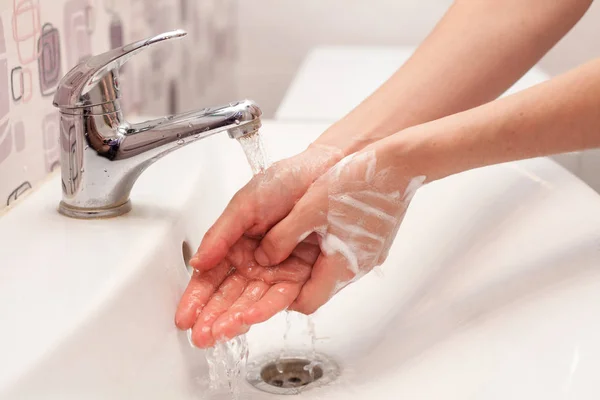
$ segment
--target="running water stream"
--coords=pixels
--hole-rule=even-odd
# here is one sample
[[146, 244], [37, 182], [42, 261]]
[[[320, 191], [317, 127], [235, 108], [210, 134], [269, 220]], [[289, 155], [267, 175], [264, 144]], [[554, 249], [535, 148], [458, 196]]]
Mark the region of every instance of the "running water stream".
[[[244, 378], [244, 373], [248, 355], [248, 347], [245, 334], [226, 342], [217, 344], [212, 348], [207, 350], [205, 354], [209, 367], [210, 388], [214, 395], [224, 391], [228, 391], [232, 400], [240, 400], [241, 384]], [[238, 139], [254, 175], [264, 172], [271, 165], [259, 132]], [[310, 317], [295, 313], [286, 312], [286, 326], [284, 336], [284, 343], [280, 355], [280, 359], [285, 358], [289, 345], [289, 336], [293, 325], [299, 326], [305, 324], [307, 335], [310, 341], [309, 346], [312, 362], [304, 368], [312, 374], [312, 369], [319, 364], [316, 357], [315, 344], [316, 338], [314, 330], [314, 325]]]
[[[231, 399], [236, 400], [240, 400], [240, 387], [244, 377], [244, 371], [248, 356], [248, 347], [245, 335], [241, 335], [227, 342], [217, 344], [205, 352], [205, 356], [209, 367], [209, 381], [210, 389], [215, 395], [224, 391], [229, 391]], [[258, 132], [247, 136], [240, 137], [238, 140], [246, 156], [254, 175], [264, 172], [270, 165], [260, 134]]]
[[244, 370], [248, 355], [248, 347], [245, 335], [241, 335], [227, 342], [214, 344], [215, 346], [206, 350], [205, 354], [209, 367], [209, 385], [213, 395], [221, 394], [224, 391], [229, 393], [232, 399], [236, 400], [240, 399], [241, 385]]
[[238, 142], [241, 146], [245, 154], [254, 175], [264, 172], [270, 165], [270, 162], [260, 134], [258, 132], [238, 138]]

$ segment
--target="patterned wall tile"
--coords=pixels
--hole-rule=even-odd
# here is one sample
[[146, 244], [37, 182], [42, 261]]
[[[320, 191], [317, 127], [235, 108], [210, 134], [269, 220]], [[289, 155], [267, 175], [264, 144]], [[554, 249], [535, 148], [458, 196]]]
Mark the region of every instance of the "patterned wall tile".
[[233, 73], [237, 47], [235, 37], [233, 13], [235, 0], [0, 0], [0, 209], [13, 202], [59, 166], [59, 123], [57, 110], [53, 108], [51, 102], [60, 78], [74, 65], [90, 56], [151, 35], [178, 28], [186, 29], [190, 34], [185, 40], [167, 45], [159, 45], [135, 58], [121, 70], [121, 81], [123, 94], [123, 106], [127, 114], [163, 115], [234, 100], [237, 96]]
[[42, 28], [42, 32], [38, 44], [38, 51], [39, 55], [38, 62], [39, 79], [41, 95], [46, 97], [54, 94], [57, 85], [62, 75], [62, 65], [61, 54], [60, 35], [58, 29], [50, 23], [46, 23]]
[[9, 131], [9, 115], [10, 107], [8, 71], [8, 63], [6, 51], [6, 42], [3, 23], [0, 18], [0, 167], [11, 152], [12, 148], [12, 137]]

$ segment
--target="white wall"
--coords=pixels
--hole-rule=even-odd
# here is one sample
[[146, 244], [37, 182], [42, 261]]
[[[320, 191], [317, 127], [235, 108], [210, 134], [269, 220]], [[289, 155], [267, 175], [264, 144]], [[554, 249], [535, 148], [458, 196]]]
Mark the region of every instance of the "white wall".
[[240, 12], [240, 31], [239, 88], [242, 96], [251, 97], [260, 103], [267, 115], [272, 115], [303, 58], [311, 47], [325, 44], [330, 45], [389, 45], [418, 43], [425, 37], [451, 4], [451, 0], [304, 0], [263, 0], [243, 1], [239, 2]]
[[[252, 98], [261, 104], [266, 116], [272, 116], [296, 71], [309, 49], [319, 45], [413, 45], [418, 43], [426, 36], [452, 3], [451, 0], [255, 0], [251, 1], [239, 1], [239, 54], [238, 87], [240, 96]], [[600, 1], [596, 1], [582, 20], [562, 41], [541, 60], [540, 66], [552, 75], [559, 74], [584, 62], [600, 55]], [[560, 158], [564, 165], [587, 180], [591, 185], [600, 190], [600, 151], [585, 152], [582, 156], [565, 156]]]

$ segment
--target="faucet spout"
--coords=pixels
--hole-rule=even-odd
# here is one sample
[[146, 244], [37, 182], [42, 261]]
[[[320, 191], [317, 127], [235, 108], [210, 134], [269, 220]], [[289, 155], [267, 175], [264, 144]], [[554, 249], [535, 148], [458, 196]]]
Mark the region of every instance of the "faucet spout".
[[122, 140], [117, 158], [124, 159], [144, 154], [146, 162], [155, 160], [183, 146], [224, 131], [232, 138], [238, 138], [258, 131], [261, 125], [260, 119], [261, 111], [256, 104], [248, 100], [214, 108], [209, 108], [157, 119], [135, 124], [121, 126]]
[[121, 88], [119, 84], [119, 67], [136, 54], [151, 46], [185, 36], [185, 31], [176, 30], [130, 44], [84, 60], [77, 65], [62, 78], [58, 86], [53, 103], [60, 111], [61, 168], [63, 197], [58, 209], [61, 214], [76, 218], [89, 218], [112, 217], [126, 213], [131, 209], [130, 192], [137, 179], [146, 168], [161, 157], [193, 142], [220, 132], [227, 132], [232, 139], [255, 133], [261, 126], [261, 110], [253, 101], [246, 100], [220, 107], [209, 108], [135, 124], [126, 121], [121, 110]]
[[226, 132], [232, 138], [238, 138], [257, 132], [261, 125], [261, 109], [249, 99], [224, 106], [204, 109], [134, 124], [125, 121], [120, 111], [94, 114], [81, 111], [61, 110], [61, 155], [63, 198], [59, 206], [59, 212], [64, 215], [76, 218], [103, 218], [121, 215], [131, 210], [130, 192], [137, 179], [145, 169], [158, 159], [184, 146], [221, 132]]

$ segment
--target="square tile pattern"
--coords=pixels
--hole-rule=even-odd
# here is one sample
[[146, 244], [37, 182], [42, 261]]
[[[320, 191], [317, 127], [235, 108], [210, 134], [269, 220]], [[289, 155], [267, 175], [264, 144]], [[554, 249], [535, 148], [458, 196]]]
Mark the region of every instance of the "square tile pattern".
[[235, 99], [236, 87], [231, 83], [237, 51], [234, 14], [236, 0], [0, 0], [0, 210], [13, 203], [59, 166], [58, 135], [58, 113], [51, 103], [57, 84], [66, 71], [85, 58], [161, 32], [182, 28], [190, 33], [186, 39], [171, 44], [158, 46], [137, 56], [123, 68], [121, 78], [123, 105], [127, 114], [164, 115], [184, 109], [203, 107]]

